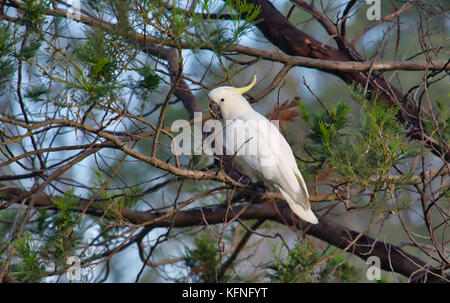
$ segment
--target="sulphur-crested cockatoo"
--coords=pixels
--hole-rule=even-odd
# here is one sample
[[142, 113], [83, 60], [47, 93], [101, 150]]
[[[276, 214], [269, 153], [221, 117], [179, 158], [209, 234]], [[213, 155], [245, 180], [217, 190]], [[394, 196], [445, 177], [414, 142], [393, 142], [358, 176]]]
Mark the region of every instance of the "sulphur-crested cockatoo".
[[310, 207], [308, 190], [298, 167], [292, 151], [287, 141], [272, 122], [254, 110], [248, 102], [242, 95], [253, 87], [256, 82], [256, 76], [249, 86], [238, 88], [226, 86], [216, 88], [209, 92], [208, 96], [210, 100], [210, 111], [216, 116], [222, 119], [225, 135], [224, 143], [228, 154], [235, 156], [247, 175], [255, 181], [261, 181], [273, 186], [279, 190], [288, 203], [293, 212], [305, 221], [315, 224], [319, 222]]

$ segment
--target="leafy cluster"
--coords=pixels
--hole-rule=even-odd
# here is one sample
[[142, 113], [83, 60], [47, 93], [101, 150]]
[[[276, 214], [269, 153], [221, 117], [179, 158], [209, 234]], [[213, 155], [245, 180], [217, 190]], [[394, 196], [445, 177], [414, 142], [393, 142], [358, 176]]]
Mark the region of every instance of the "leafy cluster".
[[24, 237], [20, 238], [14, 243], [14, 247], [17, 251], [18, 255], [20, 259], [20, 262], [16, 263], [11, 266], [11, 271], [16, 278], [20, 281], [27, 282], [38, 282], [42, 277], [45, 273], [45, 268], [43, 264], [40, 255], [40, 250], [37, 246], [36, 241], [32, 239], [31, 233], [27, 232]]
[[314, 282], [315, 268], [320, 260], [320, 257], [317, 251], [312, 248], [310, 243], [306, 242], [302, 244], [298, 244], [292, 249], [288, 253], [286, 257], [284, 257], [282, 251], [284, 247], [283, 245], [273, 247], [274, 261], [267, 267], [274, 272], [269, 274], [268, 277], [273, 281], [285, 283]]
[[[189, 275], [194, 282], [209, 282], [216, 281], [217, 271], [221, 265], [221, 261], [217, 245], [208, 233], [203, 233], [201, 236], [194, 239], [194, 248], [186, 247], [186, 252], [184, 258], [185, 265], [190, 269]], [[226, 281], [225, 277], [221, 280]]]
[[136, 186], [128, 188], [124, 190], [110, 190], [106, 189], [106, 185], [109, 183], [106, 179], [105, 181], [102, 172], [96, 169], [94, 172], [94, 177], [93, 184], [100, 188], [104, 188], [99, 191], [94, 191], [95, 198], [100, 200], [96, 205], [101, 208], [105, 211], [107, 217], [112, 218], [116, 218], [121, 209], [126, 208], [130, 208], [136, 204], [139, 200], [139, 195], [142, 191], [141, 187]]
[[[303, 243], [297, 243], [293, 248], [289, 250], [286, 256], [283, 253], [283, 249], [288, 247], [284, 245], [274, 246], [273, 250], [274, 258], [267, 267], [272, 271], [268, 273], [269, 279], [274, 282], [289, 283], [305, 283], [319, 282], [323, 283], [334, 282], [349, 282], [356, 281], [358, 277], [356, 269], [347, 262], [341, 253], [336, 256], [323, 261], [320, 252], [312, 247], [311, 242], [307, 241]], [[330, 255], [338, 249], [332, 249], [326, 254]]]
[[87, 33], [86, 41], [78, 46], [74, 53], [82, 64], [81, 68], [76, 68], [77, 73], [74, 75], [78, 88], [85, 92], [88, 97], [83, 100], [87, 103], [98, 102], [105, 100], [108, 104], [116, 99], [118, 90], [121, 87], [117, 81], [122, 67], [118, 54], [122, 54], [123, 50], [121, 49], [120, 40], [118, 42], [113, 40], [113, 37], [105, 35], [103, 32], [95, 30]]
[[78, 231], [77, 227], [78, 223], [78, 213], [74, 211], [77, 207], [78, 198], [73, 195], [74, 190], [72, 188], [63, 195], [57, 198], [53, 201], [58, 209], [58, 213], [52, 218], [51, 223], [47, 230], [50, 231], [45, 235], [46, 239], [44, 243], [43, 251], [48, 253], [47, 259], [52, 261], [56, 264], [64, 264], [67, 257], [74, 255], [77, 245], [81, 240], [81, 235]]
[[298, 103], [300, 107], [302, 115], [305, 121], [309, 123], [311, 131], [310, 135], [307, 137], [311, 140], [304, 146], [305, 150], [313, 159], [317, 164], [316, 169], [321, 168], [325, 162], [329, 159], [335, 150], [343, 144], [343, 138], [345, 137], [344, 128], [348, 125], [349, 121], [347, 115], [350, 109], [349, 103], [340, 102], [329, 109], [313, 114], [310, 116], [302, 104]]
[[[24, 282], [38, 282], [52, 271], [54, 272], [63, 271], [67, 266], [66, 261], [68, 256], [78, 255], [77, 247], [81, 240], [82, 236], [77, 218], [78, 213], [74, 211], [78, 199], [73, 194], [73, 190], [69, 190], [61, 196], [57, 198], [53, 201], [57, 209], [56, 214], [49, 210], [40, 210], [34, 223], [29, 225], [22, 236], [16, 239], [12, 244], [17, 253], [12, 262], [10, 273], [18, 280]], [[17, 216], [17, 212], [6, 212], [2, 214], [2, 220], [10, 220]], [[7, 234], [6, 231], [0, 230], [0, 239], [5, 239]], [[8, 244], [9, 241], [2, 240]]]
[[334, 283], [341, 282], [346, 283], [353, 282], [357, 282], [361, 280], [360, 272], [356, 268], [355, 266], [351, 265], [344, 254], [339, 253], [339, 249], [332, 247], [324, 254], [327, 258], [327, 262], [324, 262], [319, 272], [319, 281], [325, 283]]
[[[311, 131], [304, 149], [311, 156], [313, 164], [309, 167], [315, 172], [328, 168], [337, 178], [361, 185], [366, 188], [371, 187], [377, 189], [383, 184], [393, 182], [387, 179], [387, 174], [392, 167], [417, 154], [419, 150], [417, 144], [412, 143], [406, 136], [406, 131], [396, 118], [399, 108], [395, 106], [389, 107], [375, 98], [370, 100], [363, 94], [360, 87], [351, 87], [352, 98], [361, 105], [360, 119], [353, 122], [351, 129], [346, 127], [350, 125], [351, 121], [348, 114], [350, 110], [348, 103], [340, 102], [310, 117], [301, 104], [303, 118], [309, 123]], [[406, 180], [399, 179], [395, 181], [401, 184]]]
[[361, 122], [358, 129], [358, 136], [356, 141], [350, 143], [352, 148], [349, 150], [336, 152], [332, 156], [332, 162], [336, 168], [337, 173], [348, 180], [354, 182], [358, 182], [362, 184], [366, 187], [375, 184], [379, 185], [386, 182], [385, 177], [389, 170], [395, 165], [417, 154], [417, 145], [408, 142], [403, 126], [398, 123], [396, 119], [398, 108], [394, 107], [389, 107], [374, 100], [373, 102], [368, 102], [364, 103], [362, 109]]
[[257, 20], [256, 19], [260, 12], [260, 8], [251, 3], [247, 3], [247, 1], [234, 1], [228, 0], [220, 7], [214, 10], [214, 17], [210, 10], [214, 6], [214, 1], [208, 0], [201, 0], [197, 4], [198, 13], [192, 13], [178, 8], [174, 8], [168, 12], [161, 12], [161, 15], [170, 20], [174, 41], [186, 41], [193, 51], [203, 48], [208, 48], [213, 50], [216, 54], [220, 54], [227, 50], [232, 44], [236, 43], [241, 36], [246, 33]]
[[[83, 249], [85, 226], [92, 223], [89, 216], [79, 217], [79, 197], [74, 194], [74, 189], [70, 189], [60, 196], [56, 197], [53, 201], [57, 211], [47, 210], [39, 210], [34, 223], [28, 226], [23, 237], [17, 239], [13, 244], [17, 252], [11, 267], [11, 274], [19, 280], [25, 282], [38, 282], [50, 275], [64, 272], [68, 269], [67, 259], [71, 256], [76, 256], [80, 258], [86, 257], [90, 252]], [[117, 209], [125, 207], [132, 207], [138, 200], [140, 189], [136, 187], [126, 191], [111, 191], [104, 190], [99, 192], [96, 198], [102, 201], [96, 206], [104, 208], [107, 218], [117, 219]], [[106, 227], [107, 223], [104, 220], [99, 225], [102, 237], [109, 239], [115, 235]], [[10, 221], [18, 214], [5, 211], [1, 215], [1, 220]], [[96, 179], [94, 183], [104, 183], [101, 173], [96, 171]], [[0, 239], [5, 239], [9, 231], [0, 229]], [[0, 265], [4, 260], [0, 259]]]
[[13, 42], [11, 38], [11, 33], [8, 27], [4, 25], [0, 25], [0, 88], [2, 88], [4, 84], [10, 81], [11, 77], [14, 72], [14, 68], [13, 61], [9, 56], [11, 53], [13, 46]]
[[45, 22], [45, 17], [44, 13], [49, 7], [52, 1], [46, 0], [23, 0], [19, 7], [22, 13], [19, 22], [27, 26], [32, 29], [37, 30], [41, 24]]
[[138, 86], [139, 87], [145, 90], [153, 91], [154, 90], [160, 85], [161, 79], [155, 71], [156, 70], [152, 69], [148, 64], [141, 69], [137, 71], [142, 78], [143, 79], [139, 81]]

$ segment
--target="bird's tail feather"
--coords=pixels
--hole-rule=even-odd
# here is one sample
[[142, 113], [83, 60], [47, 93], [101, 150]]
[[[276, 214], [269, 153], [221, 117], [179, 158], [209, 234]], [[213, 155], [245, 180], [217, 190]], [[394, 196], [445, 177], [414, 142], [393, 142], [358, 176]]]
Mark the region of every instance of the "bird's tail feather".
[[317, 224], [318, 220], [314, 213], [312, 212], [311, 208], [307, 209], [306, 209], [300, 204], [296, 202], [291, 198], [287, 192], [280, 188], [278, 188], [283, 196], [287, 201], [292, 211], [303, 220], [313, 224]]

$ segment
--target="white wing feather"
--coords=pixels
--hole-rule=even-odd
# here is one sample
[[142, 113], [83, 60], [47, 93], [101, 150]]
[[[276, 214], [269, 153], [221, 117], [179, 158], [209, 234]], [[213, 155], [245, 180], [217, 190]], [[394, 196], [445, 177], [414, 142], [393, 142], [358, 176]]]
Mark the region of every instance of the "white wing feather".
[[226, 122], [226, 135], [225, 144], [227, 149], [233, 153], [251, 178], [267, 182], [275, 186], [285, 198], [293, 211], [301, 218], [312, 223], [318, 223], [317, 219], [311, 210], [309, 202], [309, 196], [306, 185], [300, 172], [291, 149], [286, 140], [274, 125], [267, 119], [255, 111], [251, 111], [234, 120]]

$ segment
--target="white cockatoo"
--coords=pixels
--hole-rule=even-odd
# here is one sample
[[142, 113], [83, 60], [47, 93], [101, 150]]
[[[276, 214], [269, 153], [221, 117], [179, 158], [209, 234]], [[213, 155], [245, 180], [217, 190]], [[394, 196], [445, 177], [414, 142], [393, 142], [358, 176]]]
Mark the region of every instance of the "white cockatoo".
[[288, 203], [292, 211], [302, 219], [313, 224], [317, 224], [318, 220], [311, 209], [307, 187], [299, 170], [291, 148], [286, 140], [273, 123], [253, 109], [249, 103], [242, 95], [253, 87], [256, 82], [256, 75], [252, 83], [246, 87], [236, 88], [228, 86], [219, 87], [210, 91], [208, 95], [210, 102], [210, 110], [216, 116], [222, 119], [225, 135], [224, 143], [228, 154], [234, 155], [248, 176], [254, 181], [261, 181], [273, 186], [279, 190]]

